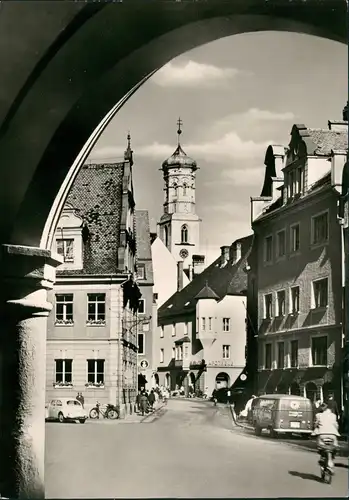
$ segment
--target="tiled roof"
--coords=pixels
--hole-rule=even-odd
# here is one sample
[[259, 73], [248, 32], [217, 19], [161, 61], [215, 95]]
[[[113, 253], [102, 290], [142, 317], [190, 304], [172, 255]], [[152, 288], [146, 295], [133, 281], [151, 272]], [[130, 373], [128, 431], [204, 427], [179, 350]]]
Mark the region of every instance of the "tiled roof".
[[196, 302], [195, 298], [206, 285], [218, 296], [219, 300], [223, 299], [228, 293], [237, 295], [244, 294], [247, 286], [247, 275], [244, 269], [247, 257], [249, 254], [253, 239], [253, 235], [237, 240], [241, 245], [241, 259], [234, 264], [230, 259], [224, 266], [221, 266], [221, 255], [200, 274], [195, 277], [188, 285], [179, 292], [177, 292], [164, 303], [158, 310], [158, 316], [159, 320], [176, 315], [194, 311], [196, 307]]
[[87, 228], [85, 233], [87, 237], [83, 243], [83, 254], [84, 270], [57, 270], [57, 275], [86, 274], [113, 274], [118, 272], [118, 249], [120, 242], [120, 227], [122, 207], [122, 189], [124, 170], [124, 162], [109, 164], [87, 164], [82, 166], [71, 188], [66, 201], [74, 208], [83, 221]]
[[140, 284], [153, 284], [154, 277], [153, 274], [153, 269], [151, 247], [151, 240], [149, 219], [149, 215], [147, 210], [135, 210], [134, 224], [135, 228], [136, 246], [136, 264], [138, 268], [141, 263], [145, 268], [145, 280], [140, 280]]
[[[316, 146], [313, 153], [317, 155], [330, 155], [332, 150], [347, 150], [348, 146], [348, 130], [338, 131], [334, 130], [322, 129], [316, 129], [308, 128], [307, 130], [311, 139]], [[308, 151], [308, 155], [313, 152]]]
[[[319, 190], [325, 186], [330, 185], [331, 185], [331, 172], [329, 172], [312, 184], [309, 188], [307, 194], [315, 192], [317, 190]], [[256, 220], [257, 221], [263, 218], [265, 215], [275, 211], [283, 206], [283, 199], [281, 195], [279, 198], [278, 198], [266, 208], [263, 212]]]
[[147, 210], [135, 210], [135, 225], [136, 243], [137, 247], [136, 252], [136, 256], [137, 260], [146, 260], [151, 259], [151, 246], [150, 233], [149, 216]]

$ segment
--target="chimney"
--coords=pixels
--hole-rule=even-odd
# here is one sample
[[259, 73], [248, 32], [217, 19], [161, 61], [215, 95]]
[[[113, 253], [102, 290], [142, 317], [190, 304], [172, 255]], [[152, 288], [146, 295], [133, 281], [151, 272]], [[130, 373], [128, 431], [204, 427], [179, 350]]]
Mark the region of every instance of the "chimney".
[[220, 246], [221, 252], [221, 267], [225, 265], [229, 260], [230, 247], [228, 246], [222, 246], [221, 248]]
[[198, 255], [194, 254], [192, 258], [192, 262], [193, 276], [196, 276], [202, 272], [205, 268], [205, 256], [203, 255]]
[[238, 242], [234, 242], [232, 246], [232, 251], [231, 255], [232, 263], [233, 265], [241, 259], [241, 242], [237, 241]]
[[181, 291], [183, 288], [183, 261], [178, 261], [177, 264], [177, 291]]

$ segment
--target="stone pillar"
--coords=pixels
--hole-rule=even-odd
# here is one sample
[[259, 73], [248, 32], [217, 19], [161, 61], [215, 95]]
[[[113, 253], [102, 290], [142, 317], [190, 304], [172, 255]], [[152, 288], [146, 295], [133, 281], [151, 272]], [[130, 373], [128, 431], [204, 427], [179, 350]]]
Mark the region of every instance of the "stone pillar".
[[0, 261], [1, 293], [0, 308], [1, 315], [0, 328], [0, 442], [1, 457], [0, 478], [0, 496], [15, 498], [41, 499], [45, 497], [44, 480], [45, 418], [46, 337], [47, 317], [52, 308], [51, 304], [47, 302], [47, 290], [52, 289], [55, 278], [55, 268], [62, 262], [51, 257], [51, 251], [37, 248], [11, 245], [1, 245], [0, 250]]

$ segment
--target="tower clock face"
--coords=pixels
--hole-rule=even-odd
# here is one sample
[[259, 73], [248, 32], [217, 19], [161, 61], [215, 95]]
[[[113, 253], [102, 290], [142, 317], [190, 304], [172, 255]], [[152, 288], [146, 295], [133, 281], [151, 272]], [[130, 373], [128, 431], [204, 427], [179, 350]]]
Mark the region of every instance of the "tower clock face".
[[180, 254], [179, 254], [182, 259], [184, 259], [188, 257], [189, 253], [187, 249], [181, 249]]

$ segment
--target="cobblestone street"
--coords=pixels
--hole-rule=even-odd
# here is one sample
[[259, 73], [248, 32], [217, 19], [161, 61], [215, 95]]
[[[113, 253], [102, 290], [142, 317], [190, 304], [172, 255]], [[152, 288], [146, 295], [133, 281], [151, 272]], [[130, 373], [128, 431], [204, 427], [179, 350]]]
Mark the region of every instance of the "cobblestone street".
[[257, 438], [233, 428], [228, 408], [216, 407], [208, 402], [171, 400], [166, 407], [137, 424], [135, 420], [126, 425], [121, 421], [87, 421], [85, 425], [48, 423], [46, 427], [46, 498], [52, 498], [163, 497], [318, 497], [341, 497], [347, 495], [348, 487], [347, 458], [341, 457], [337, 458], [336, 475], [331, 486], [320, 483], [317, 456], [313, 451], [268, 438]]

